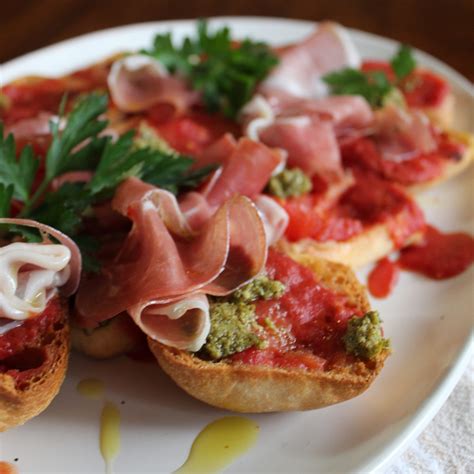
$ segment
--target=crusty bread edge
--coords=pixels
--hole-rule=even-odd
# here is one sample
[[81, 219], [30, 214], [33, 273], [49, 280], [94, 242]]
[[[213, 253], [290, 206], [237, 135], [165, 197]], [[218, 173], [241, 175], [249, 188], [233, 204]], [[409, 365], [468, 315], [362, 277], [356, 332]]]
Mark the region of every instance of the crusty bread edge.
[[[355, 269], [359, 268], [369, 263], [373, 263], [389, 254], [396, 249], [395, 245], [386, 224], [376, 224], [353, 238], [340, 242], [336, 241], [318, 242], [309, 238], [302, 239], [297, 242], [290, 242], [285, 239], [281, 239], [277, 245], [281, 250], [293, 257], [296, 257], [301, 254], [307, 254], [334, 262], [341, 263]], [[415, 232], [404, 242], [404, 246], [414, 243], [420, 240], [422, 236], [422, 232]]]
[[455, 108], [455, 97], [453, 93], [449, 92], [445, 97], [442, 102], [438, 105], [433, 107], [423, 107], [421, 110], [434, 122], [438, 124], [443, 127], [451, 127], [454, 120]]
[[[327, 371], [294, 370], [220, 362], [214, 363], [204, 361], [189, 353], [165, 346], [148, 338], [148, 344], [163, 370], [183, 389], [192, 396], [210, 405], [238, 412], [253, 413], [315, 409], [341, 402], [357, 396], [367, 389], [383, 367], [388, 351], [384, 351], [373, 361], [358, 361], [346, 367], [341, 367]], [[356, 307], [365, 312], [370, 308], [364, 287], [358, 281], [350, 269], [341, 264], [322, 260], [311, 255], [299, 254], [293, 258], [312, 269], [318, 275], [318, 279], [334, 290], [345, 293]]]
[[460, 160], [448, 162], [444, 168], [443, 173], [438, 177], [430, 181], [410, 186], [407, 189], [412, 193], [418, 193], [425, 190], [442, 183], [456, 176], [465, 170], [474, 160], [474, 135], [470, 133], [446, 129], [446, 133], [454, 140], [461, 143], [466, 146], [466, 148]]
[[51, 340], [44, 346], [47, 356], [46, 362], [28, 383], [27, 387], [22, 389], [15, 386], [15, 379], [6, 373], [0, 374], [0, 431], [4, 431], [15, 426], [23, 424], [46, 409], [59, 391], [66, 373], [69, 354], [69, 328], [67, 320], [67, 302], [63, 301], [61, 305], [62, 309], [61, 326], [51, 336]]

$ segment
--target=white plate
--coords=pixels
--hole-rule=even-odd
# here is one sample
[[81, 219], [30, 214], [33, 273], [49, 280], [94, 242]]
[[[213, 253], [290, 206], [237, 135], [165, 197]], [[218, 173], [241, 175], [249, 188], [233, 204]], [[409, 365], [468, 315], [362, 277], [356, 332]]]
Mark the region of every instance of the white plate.
[[[250, 416], [262, 427], [257, 445], [229, 468], [228, 472], [341, 472], [378, 470], [424, 428], [442, 405], [460, 377], [473, 351], [472, 318], [474, 313], [473, 268], [456, 278], [437, 283], [405, 272], [391, 299], [372, 302], [383, 316], [386, 334], [392, 339], [394, 351], [381, 375], [364, 395], [343, 404], [312, 412]], [[27, 424], [1, 435], [0, 459], [16, 463], [21, 473], [104, 473], [104, 464], [99, 452], [98, 433], [101, 402], [83, 399], [74, 388], [80, 379], [93, 376], [104, 380], [108, 397], [119, 405], [122, 415], [122, 448], [113, 468], [116, 473], [172, 472], [182, 464], [197, 433], [209, 422], [223, 415], [223, 411], [208, 407], [183, 393], [154, 365], [137, 363], [124, 358], [98, 364], [73, 353], [67, 379], [59, 395], [44, 413]], [[127, 26], [90, 34], [49, 47], [4, 64], [1, 71], [1, 79], [4, 83], [26, 74], [59, 75], [88, 64], [116, 51], [147, 46], [155, 32], [171, 30], [178, 36], [192, 33], [195, 23], [188, 21], [174, 21]], [[473, 185], [474, 174], [472, 169], [460, 177], [421, 196], [421, 202], [430, 222], [445, 230], [460, 229], [474, 232]], [[213, 24], [229, 24], [236, 37], [248, 36], [276, 43], [284, 43], [301, 38], [311, 30], [312, 23], [279, 19], [245, 18], [219, 18]], [[473, 93], [471, 84], [452, 69], [424, 53], [416, 52], [418, 61], [448, 78], [462, 105], [459, 125], [472, 128]], [[370, 58], [388, 58], [397, 46], [393, 41], [353, 30], [352, 36], [363, 56]]]

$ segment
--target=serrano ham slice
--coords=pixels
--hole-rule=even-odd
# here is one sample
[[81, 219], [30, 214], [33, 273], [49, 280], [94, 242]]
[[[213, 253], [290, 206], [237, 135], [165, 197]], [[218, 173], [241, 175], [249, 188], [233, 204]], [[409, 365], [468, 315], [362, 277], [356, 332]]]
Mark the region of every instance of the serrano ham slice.
[[214, 182], [212, 186], [208, 187], [204, 193], [207, 201], [211, 207], [218, 206], [233, 195], [238, 194], [250, 197], [254, 197], [261, 192], [268, 182], [272, 174], [284, 161], [284, 155], [278, 150], [273, 150], [262, 144], [251, 140], [247, 138], [242, 138], [226, 161], [218, 178]]
[[271, 95], [275, 93], [285, 94], [302, 98], [315, 98], [327, 95], [327, 85], [320, 79], [324, 74], [346, 67], [360, 67], [360, 57], [346, 30], [337, 23], [325, 22], [320, 24], [314, 33], [304, 40], [291, 46], [283, 48], [277, 51], [280, 61], [261, 85], [259, 91]]
[[79, 285], [82, 266], [82, 261], [81, 254], [75, 242], [66, 235], [59, 231], [51, 227], [33, 220], [16, 218], [0, 218], [0, 224], [5, 224], [23, 226], [38, 229], [42, 235], [45, 243], [51, 243], [47, 236], [52, 237], [70, 250], [69, 269], [69, 276], [66, 282], [62, 285], [61, 290], [64, 296], [69, 296], [75, 293]]
[[337, 131], [343, 131], [347, 129], [362, 129], [370, 125], [374, 119], [374, 115], [368, 102], [362, 96], [332, 96], [319, 99], [298, 99], [287, 101], [285, 105], [280, 104], [281, 110], [280, 117], [289, 117], [301, 115], [306, 115], [329, 121], [334, 125]]
[[[275, 152], [247, 139], [241, 140], [238, 145], [231, 135], [225, 135], [217, 142], [206, 150], [205, 154], [209, 157], [213, 156], [217, 163], [221, 164], [220, 168], [215, 171], [201, 192], [189, 192], [180, 199], [180, 207], [186, 218], [191, 228], [198, 228], [208, 220], [218, 206], [229, 196], [226, 192], [220, 192], [228, 186], [233, 194], [241, 194], [252, 198], [260, 213], [264, 226], [267, 239], [267, 245], [270, 246], [282, 236], [288, 223], [288, 217], [285, 210], [273, 200], [261, 194], [272, 175], [279, 171], [286, 161], [281, 154], [276, 160]], [[258, 179], [255, 178], [257, 170]]]
[[[50, 121], [59, 121], [59, 116], [46, 112], [40, 112], [36, 117], [24, 118], [14, 123], [6, 128], [4, 134], [6, 136], [13, 134], [17, 140], [22, 138], [26, 139], [36, 137], [34, 136], [49, 135], [50, 133]], [[61, 124], [62, 129], [63, 124]]]
[[192, 167], [195, 169], [214, 164], [219, 165], [224, 165], [237, 147], [237, 143], [233, 135], [229, 133], [225, 133], [224, 135], [205, 149], [204, 151], [196, 156], [196, 160]]
[[376, 113], [375, 130], [374, 138], [384, 159], [391, 161], [404, 161], [414, 157], [421, 153], [429, 153], [433, 151], [437, 148], [437, 143], [428, 117], [422, 112], [418, 110], [406, 110], [393, 106], [387, 106]]
[[193, 351], [198, 351], [205, 342], [210, 329], [209, 304], [206, 294], [197, 293], [188, 296], [176, 302], [168, 304], [157, 304], [153, 301], [136, 305], [128, 310], [132, 318], [142, 331], [158, 342], [181, 349]]
[[339, 149], [333, 126], [329, 122], [313, 119], [307, 116], [294, 117], [278, 119], [270, 126], [260, 132], [260, 140], [268, 146], [282, 148], [288, 153], [287, 163], [289, 167], [298, 167], [311, 176], [318, 174], [324, 179], [329, 182], [337, 181], [342, 177], [343, 173]]
[[[56, 294], [57, 288], [67, 297], [75, 292], [79, 283], [81, 268], [81, 255], [75, 243], [65, 235], [50, 227], [31, 220], [20, 219], [0, 218], [0, 224], [19, 225], [38, 229], [43, 234], [44, 244], [16, 242], [0, 247], [0, 335], [5, 333], [19, 326], [27, 319], [43, 312], [49, 300]], [[59, 241], [61, 245], [52, 244], [47, 236], [51, 236]]]
[[114, 62], [108, 77], [108, 86], [114, 102], [122, 112], [137, 112], [145, 110], [158, 103], [165, 103], [173, 105], [179, 111], [186, 110], [189, 106], [198, 102], [200, 97], [198, 92], [190, 90], [184, 80], [177, 76], [171, 76], [163, 65], [155, 59], [149, 56], [137, 54], [124, 57]]
[[[113, 202], [114, 208], [132, 220], [133, 226], [118, 255], [113, 261], [103, 267], [101, 274], [87, 278], [82, 283], [77, 296], [76, 305], [82, 323], [86, 326], [93, 326], [126, 310], [150, 337], [181, 347], [183, 343], [188, 348], [195, 347], [202, 339], [207, 326], [203, 318], [208, 318], [202, 304], [202, 297], [198, 306], [189, 306], [189, 296], [197, 294], [226, 295], [248, 281], [262, 270], [266, 257], [266, 244], [264, 227], [256, 208], [248, 198], [236, 196], [226, 201], [198, 231], [192, 230], [172, 194], [146, 184], [135, 178], [129, 178], [119, 188]], [[176, 316], [176, 303], [182, 310], [184, 300], [190, 309], [174, 320], [169, 318], [164, 326], [156, 323], [172, 310]], [[191, 337], [185, 338], [183, 332], [187, 327], [181, 317], [186, 317], [195, 331]], [[159, 319], [152, 321], [154, 315]]]
[[262, 218], [266, 234], [267, 244], [269, 247], [278, 241], [284, 234], [289, 223], [289, 216], [283, 207], [270, 197], [262, 194], [253, 199]]
[[321, 99], [302, 99], [286, 97], [285, 102], [277, 102], [269, 100], [260, 95], [256, 95], [244, 108], [241, 115], [245, 134], [251, 138], [272, 147], [277, 147], [287, 152], [288, 156], [288, 166], [300, 168], [310, 175], [319, 174], [326, 182], [335, 182], [342, 178], [343, 170], [338, 143], [339, 139], [365, 132], [373, 120], [373, 114], [369, 105], [363, 98], [355, 96], [345, 96], [329, 97]]

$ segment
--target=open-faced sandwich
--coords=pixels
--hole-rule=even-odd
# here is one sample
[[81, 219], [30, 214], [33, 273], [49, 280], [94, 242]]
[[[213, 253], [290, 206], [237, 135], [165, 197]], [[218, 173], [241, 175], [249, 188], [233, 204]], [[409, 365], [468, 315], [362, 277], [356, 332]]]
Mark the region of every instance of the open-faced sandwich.
[[[0, 253], [0, 431], [22, 424], [43, 411], [57, 394], [65, 376], [69, 354], [68, 298], [78, 287], [81, 268], [81, 258], [77, 246], [65, 235], [49, 227], [31, 220], [0, 218], [3, 236]], [[14, 232], [39, 230], [43, 239], [37, 243], [30, 243], [17, 238], [12, 242], [7, 241], [10, 226], [15, 226]], [[0, 187], [0, 193], [10, 190]]]
[[[233, 41], [227, 28], [210, 33], [205, 22], [199, 24], [197, 37], [176, 45], [169, 34], [157, 35], [151, 49], [136, 53], [124, 53], [60, 78], [23, 78], [4, 87], [0, 99], [1, 138], [7, 159], [0, 162], [0, 214], [36, 220], [71, 236], [81, 249], [84, 267], [78, 291], [72, 302], [72, 341], [77, 350], [98, 359], [135, 351], [147, 342], [162, 367], [186, 392], [210, 404], [238, 411], [258, 412], [317, 408], [345, 400], [363, 392], [377, 376], [389, 352], [377, 312], [371, 310], [364, 290], [349, 268], [373, 261], [414, 243], [425, 245], [431, 236], [412, 192], [419, 185], [431, 185], [462, 171], [472, 158], [471, 136], [447, 130], [454, 100], [444, 79], [416, 67], [410, 48], [402, 47], [389, 64], [362, 62], [344, 29], [332, 23], [321, 24], [313, 35], [297, 44], [274, 49], [253, 40]], [[466, 236], [455, 252], [443, 239], [444, 260], [456, 261], [456, 272], [449, 268], [449, 277], [467, 267], [474, 258], [472, 239]], [[31, 234], [9, 225], [7, 239], [32, 238]], [[55, 279], [48, 305], [59, 304], [53, 288], [61, 284]], [[413, 260], [420, 260], [417, 247], [409, 247]], [[26, 329], [29, 320], [2, 336]], [[25, 265], [24, 277], [37, 268]], [[13, 141], [21, 153], [16, 163]]]

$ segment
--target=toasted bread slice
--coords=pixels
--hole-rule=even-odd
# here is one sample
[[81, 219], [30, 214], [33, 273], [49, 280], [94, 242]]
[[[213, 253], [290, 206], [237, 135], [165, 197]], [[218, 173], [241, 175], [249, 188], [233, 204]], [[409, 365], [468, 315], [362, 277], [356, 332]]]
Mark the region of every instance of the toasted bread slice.
[[[164, 371], [183, 389], [195, 398], [214, 406], [238, 412], [256, 413], [267, 412], [315, 409], [341, 402], [357, 396], [367, 389], [380, 371], [389, 352], [385, 349], [376, 359], [371, 361], [358, 359], [353, 362], [324, 371], [278, 368], [231, 363], [225, 361], [215, 362], [207, 362], [188, 352], [172, 348], [155, 341], [148, 339], [149, 346]], [[318, 280], [329, 288], [347, 295], [351, 303], [364, 312], [370, 309], [365, 290], [348, 267], [340, 264], [323, 260], [307, 254], [294, 254], [293, 258], [313, 270]]]
[[[33, 345], [26, 346], [22, 353], [0, 361], [0, 365], [7, 366], [9, 370], [0, 374], [0, 431], [4, 431], [10, 428], [24, 423], [46, 409], [58, 392], [64, 379], [67, 368], [70, 344], [69, 339], [69, 327], [67, 321], [67, 303], [63, 300], [60, 304], [61, 313], [47, 332], [38, 335]], [[19, 372], [22, 378], [17, 378]]]
[[75, 324], [73, 319], [71, 325], [71, 336], [73, 348], [87, 356], [97, 359], [106, 359], [116, 357], [125, 354], [134, 350], [143, 342], [143, 335], [140, 330], [126, 313], [122, 313], [108, 321], [105, 325], [92, 329], [84, 329], [79, 327]]
[[[390, 234], [389, 227], [385, 224], [377, 224], [352, 238], [348, 240], [340, 242], [335, 241], [319, 242], [309, 238], [303, 239], [297, 242], [293, 242], [283, 239], [278, 242], [278, 248], [294, 258], [301, 254], [310, 255], [319, 258], [343, 264], [355, 269], [359, 268], [367, 264], [375, 262], [396, 250], [396, 246]], [[404, 242], [404, 246], [410, 245], [421, 241], [422, 237], [422, 232], [415, 232]]]
[[465, 150], [459, 160], [454, 161], [449, 161], [444, 168], [443, 173], [436, 178], [430, 181], [410, 186], [408, 191], [415, 193], [422, 191], [431, 187], [442, 183], [456, 176], [466, 169], [474, 160], [474, 135], [470, 133], [447, 129], [446, 132], [453, 140], [460, 143], [465, 146]]

